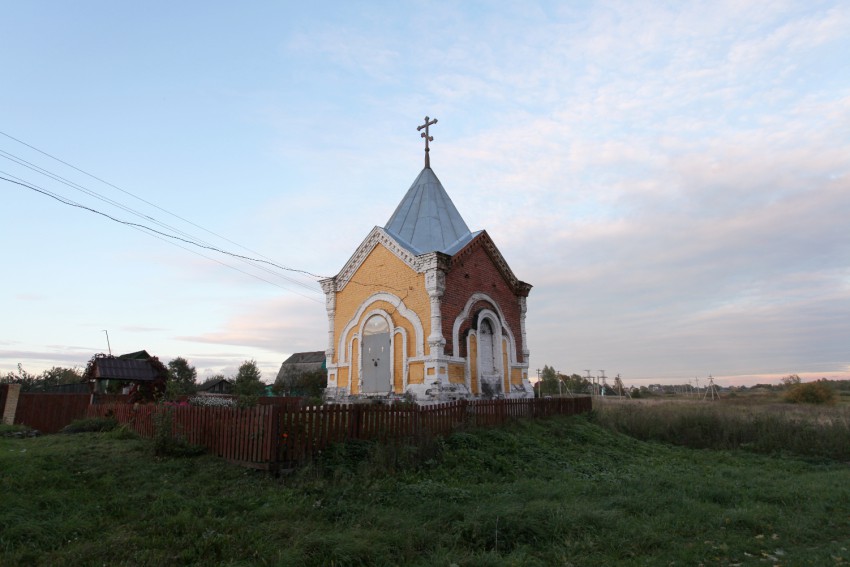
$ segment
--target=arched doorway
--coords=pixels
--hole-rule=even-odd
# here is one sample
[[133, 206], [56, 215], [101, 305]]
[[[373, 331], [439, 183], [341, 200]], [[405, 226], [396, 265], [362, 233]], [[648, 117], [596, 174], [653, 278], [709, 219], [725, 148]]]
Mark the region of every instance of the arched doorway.
[[478, 358], [479, 382], [482, 396], [489, 398], [503, 395], [501, 364], [502, 353], [501, 344], [501, 327], [494, 323], [493, 319], [482, 316], [479, 320], [477, 336], [479, 345]]
[[366, 394], [373, 393], [385, 393], [391, 391], [391, 338], [389, 325], [385, 318], [379, 315], [372, 315], [367, 321], [363, 328], [362, 335], [362, 393]]

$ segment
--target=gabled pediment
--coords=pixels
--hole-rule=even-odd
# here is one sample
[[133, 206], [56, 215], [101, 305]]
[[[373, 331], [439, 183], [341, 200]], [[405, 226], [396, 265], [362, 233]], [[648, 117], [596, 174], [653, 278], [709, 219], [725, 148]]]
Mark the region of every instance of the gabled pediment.
[[341, 291], [350, 280], [376, 246], [382, 245], [413, 270], [417, 270], [416, 256], [385, 230], [381, 227], [375, 226], [359, 246], [339, 273], [331, 279], [335, 284], [335, 291]]
[[481, 248], [487, 253], [494, 265], [511, 288], [515, 294], [525, 297], [527, 297], [532, 287], [531, 285], [518, 279], [511, 269], [493, 241], [485, 230], [478, 233], [471, 241], [455, 254], [451, 258], [451, 265], [453, 266], [461, 262], [475, 250]]

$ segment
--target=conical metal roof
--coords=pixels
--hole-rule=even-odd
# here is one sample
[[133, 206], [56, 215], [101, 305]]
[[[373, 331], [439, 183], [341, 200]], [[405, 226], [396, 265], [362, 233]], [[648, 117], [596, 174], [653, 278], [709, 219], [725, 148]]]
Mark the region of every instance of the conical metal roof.
[[420, 173], [385, 226], [385, 230], [416, 255], [436, 251], [451, 254], [471, 239], [472, 235], [468, 227], [433, 171], [427, 166]]

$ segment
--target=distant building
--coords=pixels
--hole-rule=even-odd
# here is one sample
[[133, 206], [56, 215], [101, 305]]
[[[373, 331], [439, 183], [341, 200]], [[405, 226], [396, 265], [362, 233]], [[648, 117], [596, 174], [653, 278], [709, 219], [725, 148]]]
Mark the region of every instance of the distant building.
[[277, 375], [277, 381], [283, 380], [285, 376], [288, 377], [326, 368], [326, 355], [324, 351], [311, 351], [309, 352], [294, 353], [282, 363], [281, 367]]
[[123, 388], [130, 396], [131, 401], [147, 402], [159, 399], [164, 392], [168, 377], [168, 372], [164, 365], [157, 358], [144, 350], [117, 356], [99, 354], [90, 360], [83, 377], [94, 382], [94, 393], [105, 393], [109, 384], [115, 382], [124, 384]]
[[198, 387], [198, 394], [231, 394], [233, 385], [232, 381], [224, 378], [220, 378], [206, 381]]

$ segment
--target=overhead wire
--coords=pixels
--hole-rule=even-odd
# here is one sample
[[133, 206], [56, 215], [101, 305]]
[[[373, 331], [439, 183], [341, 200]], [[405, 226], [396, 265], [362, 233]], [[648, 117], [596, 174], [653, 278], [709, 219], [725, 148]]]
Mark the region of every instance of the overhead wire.
[[[145, 225], [119, 219], [96, 209], [75, 202], [6, 172], [0, 172], [10, 177], [1, 179], [46, 195], [67, 205], [83, 209], [102, 216], [121, 224], [126, 225], [200, 256], [275, 286], [292, 292], [315, 301], [321, 302], [290, 289], [178, 244], [175, 240], [233, 257], [256, 268], [312, 291], [321, 292], [315, 286], [296, 280], [257, 264], [263, 264], [285, 271], [305, 275], [318, 280], [328, 278], [306, 270], [284, 266], [273, 261], [268, 257], [189, 220], [141, 197], [9, 134], [0, 130], [0, 134], [78, 172], [134, 198], [169, 215], [245, 250], [257, 254], [260, 258], [239, 254], [222, 249], [181, 230], [164, 223], [147, 214], [142, 213], [70, 180], [1, 149], [0, 156], [50, 178], [139, 217], [150, 221], [156, 225], [183, 235], [183, 237], [157, 230]], [[352, 277], [347, 282], [366, 287], [374, 287], [378, 284], [363, 283]], [[383, 283], [380, 287], [400, 291], [408, 292]]]
[[212, 231], [166, 209], [116, 185], [78, 167], [53, 155], [7, 133], [0, 130], [0, 134], [39, 153], [91, 178], [117, 190], [130, 196], [144, 203], [178, 219], [230, 243], [242, 249], [258, 255], [268, 260], [272, 259], [256, 251], [246, 247]]
[[[258, 262], [266, 262], [280, 269], [296, 270], [282, 266], [267, 261], [240, 255], [163, 232], [142, 224], [122, 220], [103, 212], [81, 204], [25, 181], [18, 177], [0, 170], [0, 179], [24, 187], [52, 198], [66, 205], [86, 210], [104, 217], [115, 222], [134, 228], [160, 239], [167, 238], [180, 241], [227, 255]], [[276, 283], [266, 279], [187, 248], [171, 241], [166, 241], [174, 244], [183, 249], [194, 253], [247, 275], [287, 290], [319, 303], [323, 302], [282, 286]], [[298, 269], [302, 273], [310, 273]]]
[[[286, 287], [274, 282], [202, 253], [165, 238], [159, 234], [152, 232], [145, 227], [135, 226], [130, 222], [129, 227], [169, 244], [172, 245], [236, 271], [274, 286], [299, 295], [307, 299], [322, 304], [322, 301]], [[64, 204], [84, 209], [91, 210], [90, 208], [63, 197], [41, 187], [34, 186], [22, 179], [7, 172], [0, 170], [0, 179], [27, 187], [59, 201]], [[11, 179], [7, 179], [1, 175], [8, 175]], [[97, 213], [104, 214], [97, 211], [92, 211]]]
[[[200, 242], [204, 245], [212, 247], [212, 243], [196, 238], [190, 234], [177, 228], [162, 222], [149, 215], [142, 213], [86, 187], [78, 184], [15, 155], [0, 149], [0, 156], [4, 158], [84, 193], [103, 202], [107, 203], [136, 216], [147, 220], [161, 227], [172, 231], [194, 241]], [[311, 285], [285, 275], [277, 273], [264, 266], [253, 266], [258, 269], [315, 292], [320, 292], [315, 283]], [[268, 263], [275, 264], [268, 261], [236, 255], [237, 259], [250, 265], [254, 262]], [[286, 269], [277, 266], [280, 269]]]

